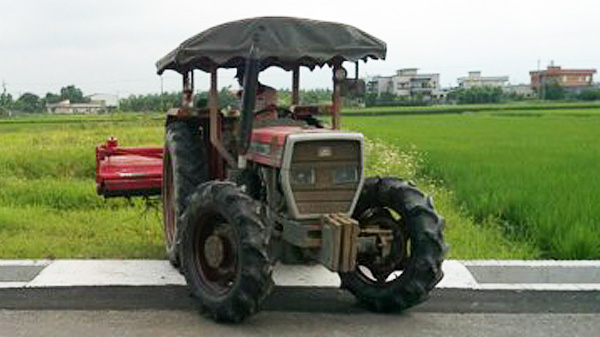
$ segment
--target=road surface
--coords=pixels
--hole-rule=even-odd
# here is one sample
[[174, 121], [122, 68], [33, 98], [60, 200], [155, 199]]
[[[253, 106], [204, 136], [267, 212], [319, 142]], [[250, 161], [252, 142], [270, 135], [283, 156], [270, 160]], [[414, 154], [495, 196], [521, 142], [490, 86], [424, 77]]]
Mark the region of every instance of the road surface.
[[279, 287], [267, 301], [262, 312], [241, 324], [235, 325], [217, 324], [203, 317], [197, 310], [184, 287], [143, 287], [79, 288], [26, 290], [22, 292], [0, 291], [0, 337], [39, 336], [218, 336], [391, 336], [502, 336], [597, 336], [600, 329], [600, 292], [478, 291], [439, 289], [434, 291], [429, 301], [404, 313], [398, 314], [374, 314], [357, 305], [352, 297], [345, 292], [336, 289]]

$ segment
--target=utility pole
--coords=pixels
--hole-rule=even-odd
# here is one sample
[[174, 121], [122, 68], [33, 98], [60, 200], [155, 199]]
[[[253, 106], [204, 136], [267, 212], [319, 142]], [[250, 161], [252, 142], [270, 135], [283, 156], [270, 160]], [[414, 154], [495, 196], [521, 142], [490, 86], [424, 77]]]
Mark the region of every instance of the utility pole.
[[12, 115], [11, 110], [10, 102], [8, 98], [5, 80], [3, 78], [2, 82], [2, 86], [3, 90], [1, 95], [0, 96], [0, 109], [6, 109], [7, 112], [9, 117]]
[[537, 64], [537, 82], [539, 99], [545, 99], [545, 75], [543, 76], [542, 77], [540, 65], [541, 61], [539, 57], [538, 59]]

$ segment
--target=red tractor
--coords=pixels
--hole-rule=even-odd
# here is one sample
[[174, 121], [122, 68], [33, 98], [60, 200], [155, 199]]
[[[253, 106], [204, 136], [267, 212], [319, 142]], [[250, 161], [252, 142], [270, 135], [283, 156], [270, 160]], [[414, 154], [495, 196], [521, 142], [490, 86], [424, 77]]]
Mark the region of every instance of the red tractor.
[[[173, 69], [183, 75], [182, 107], [167, 112], [162, 182], [163, 217], [167, 253], [171, 262], [184, 275], [190, 290], [206, 314], [219, 321], [240, 321], [258, 311], [273, 287], [272, 274], [274, 263], [319, 263], [340, 275], [342, 287], [353, 293], [362, 303], [376, 311], [396, 311], [408, 308], [426, 299], [428, 294], [442, 278], [441, 266], [446, 249], [443, 239], [443, 219], [435, 213], [432, 200], [409, 182], [396, 178], [364, 177], [363, 134], [340, 130], [339, 110], [343, 91], [356, 86], [358, 79], [348, 79], [342, 63], [385, 58], [386, 46], [384, 42], [354, 27], [336, 23], [284, 17], [261, 17], [232, 22], [211, 28], [187, 40], [157, 62], [158, 73]], [[292, 107], [269, 106], [257, 111], [256, 106], [259, 72], [275, 65], [292, 73]], [[333, 89], [332, 105], [325, 107], [299, 106], [299, 68], [332, 67]], [[217, 71], [222, 68], [235, 68], [244, 80], [240, 113], [224, 113], [219, 110], [217, 98]], [[210, 83], [208, 109], [194, 108], [192, 95], [195, 69], [210, 73]], [[331, 116], [330, 127], [323, 127], [324, 116]], [[259, 118], [268, 114], [272, 118]]]

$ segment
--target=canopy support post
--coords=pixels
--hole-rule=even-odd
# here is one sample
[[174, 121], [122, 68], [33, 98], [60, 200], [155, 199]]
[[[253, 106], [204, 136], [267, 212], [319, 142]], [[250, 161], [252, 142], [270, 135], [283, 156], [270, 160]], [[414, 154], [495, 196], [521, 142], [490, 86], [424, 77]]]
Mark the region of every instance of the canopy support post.
[[291, 105], [298, 105], [299, 103], [299, 66], [297, 66], [293, 69], [292, 84], [292, 90]]
[[332, 116], [332, 129], [337, 130], [341, 128], [339, 115], [341, 108], [341, 90], [342, 82], [343, 78], [339, 78], [342, 71], [345, 71], [340, 62], [336, 61], [333, 65], [333, 95], [332, 99], [333, 103]]
[[193, 109], [194, 105], [193, 98], [194, 82], [193, 78], [194, 74], [193, 75], [193, 70], [183, 72], [183, 77], [182, 104], [182, 108], [185, 112], [185, 114], [189, 114], [191, 109]]
[[[217, 68], [215, 65], [210, 72], [210, 76], [211, 84], [209, 94], [209, 102], [210, 134], [210, 141], [222, 158], [232, 167], [237, 167], [236, 162], [220, 141], [221, 125], [219, 122], [217, 80]], [[220, 172], [218, 175], [224, 177], [224, 172]]]

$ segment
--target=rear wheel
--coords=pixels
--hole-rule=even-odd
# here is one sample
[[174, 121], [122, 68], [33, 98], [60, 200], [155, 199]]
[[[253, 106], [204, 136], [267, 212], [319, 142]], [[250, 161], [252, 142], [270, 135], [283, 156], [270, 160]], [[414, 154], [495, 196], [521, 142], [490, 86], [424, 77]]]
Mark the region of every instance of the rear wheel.
[[359, 222], [361, 229], [359, 237], [365, 244], [358, 250], [356, 268], [353, 272], [340, 273], [342, 287], [346, 288], [371, 309], [378, 311], [398, 311], [406, 309], [427, 299], [429, 291], [440, 281], [443, 275], [441, 267], [446, 249], [443, 239], [443, 219], [435, 213], [431, 199], [407, 182], [394, 178], [383, 178], [375, 177], [366, 179], [353, 216]]
[[179, 242], [181, 227], [181, 217], [188, 204], [189, 197], [198, 185], [208, 180], [208, 169], [206, 155], [202, 145], [202, 140], [198, 124], [187, 121], [172, 121], [166, 127], [165, 146], [163, 158], [163, 181], [162, 190], [163, 212], [163, 224], [167, 255], [172, 265], [177, 267], [179, 263]]
[[176, 207], [174, 199], [174, 188], [171, 156], [166, 147], [163, 156], [163, 183], [161, 197], [162, 195], [163, 218], [163, 225], [167, 255], [172, 265], [176, 266], [178, 262], [175, 253], [175, 244], [174, 246], [177, 225], [176, 224], [177, 217], [176, 216]]
[[218, 321], [238, 322], [258, 311], [262, 303], [273, 287], [271, 261], [268, 254], [270, 231], [263, 223], [257, 214], [257, 203], [230, 182], [208, 182], [200, 186], [191, 198], [190, 203], [183, 217], [184, 225], [181, 238], [181, 267], [191, 293], [197, 298], [205, 314]]

